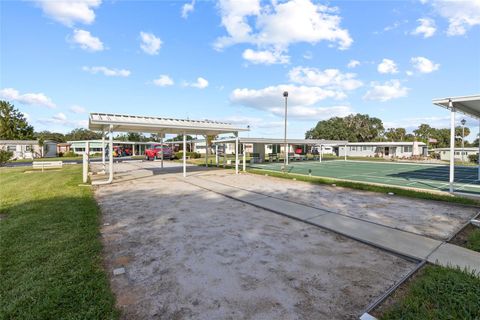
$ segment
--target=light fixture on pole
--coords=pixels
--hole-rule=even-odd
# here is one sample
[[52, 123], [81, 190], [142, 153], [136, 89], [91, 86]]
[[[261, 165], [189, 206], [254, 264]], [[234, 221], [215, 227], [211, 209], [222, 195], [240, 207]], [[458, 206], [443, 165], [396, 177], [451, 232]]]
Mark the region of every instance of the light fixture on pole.
[[464, 127], [465, 129], [466, 120], [464, 119], [461, 120], [462, 128], [462, 155], [461, 157], [463, 163], [464, 161], [464, 136], [465, 132]]
[[287, 138], [287, 108], [288, 92], [286, 91], [283, 92], [283, 96], [285, 99], [285, 113], [284, 136], [284, 150], [285, 154], [284, 161], [284, 171], [286, 170], [288, 163], [288, 157]]

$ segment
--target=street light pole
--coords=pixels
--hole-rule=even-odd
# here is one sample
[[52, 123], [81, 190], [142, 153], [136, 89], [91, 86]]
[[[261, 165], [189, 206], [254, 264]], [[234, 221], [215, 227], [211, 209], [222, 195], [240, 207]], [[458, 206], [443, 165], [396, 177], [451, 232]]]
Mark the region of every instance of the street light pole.
[[464, 129], [466, 121], [467, 120], [463, 119], [461, 120], [462, 128], [462, 155], [461, 160], [462, 158], [462, 162], [464, 162]]
[[284, 136], [284, 148], [285, 152], [284, 167], [284, 171], [286, 170], [288, 163], [288, 157], [287, 138], [287, 105], [288, 93], [286, 90], [284, 93], [283, 91], [283, 96], [285, 99], [285, 113]]

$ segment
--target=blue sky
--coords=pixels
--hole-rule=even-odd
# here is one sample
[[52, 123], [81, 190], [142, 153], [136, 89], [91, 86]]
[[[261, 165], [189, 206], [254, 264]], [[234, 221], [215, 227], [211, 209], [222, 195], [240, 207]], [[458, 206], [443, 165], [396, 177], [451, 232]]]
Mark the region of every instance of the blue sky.
[[[303, 0], [277, 1], [238, 0], [202, 1], [48, 1], [1, 1], [0, 97], [10, 101], [28, 116], [35, 129], [67, 132], [76, 127], [86, 125], [89, 112], [99, 112], [184, 118], [222, 120], [252, 127], [251, 137], [281, 137], [283, 132], [283, 90], [289, 90], [289, 137], [300, 137], [320, 120], [352, 113], [366, 113], [382, 119], [387, 127], [405, 127], [410, 130], [423, 122], [438, 127], [448, 127], [450, 113], [431, 104], [432, 98], [480, 93], [480, 0], [450, 2], [441, 0], [405, 1], [326, 1]], [[476, 120], [466, 118], [472, 129], [471, 140], [478, 131]]]

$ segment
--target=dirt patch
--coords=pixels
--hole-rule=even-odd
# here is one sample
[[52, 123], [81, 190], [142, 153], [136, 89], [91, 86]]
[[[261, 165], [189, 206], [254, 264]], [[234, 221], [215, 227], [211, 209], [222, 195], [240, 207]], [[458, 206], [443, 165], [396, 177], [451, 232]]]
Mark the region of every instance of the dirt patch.
[[454, 234], [468, 221], [477, 214], [479, 208], [440, 202], [385, 195], [376, 193], [331, 186], [310, 184], [303, 182], [250, 174], [235, 175], [228, 171], [212, 172], [203, 174], [202, 178], [282, 199], [314, 207], [323, 210], [377, 223], [394, 228], [426, 236], [440, 240], [445, 240]]
[[416, 272], [407, 280], [403, 283], [389, 296], [376, 308], [370, 312], [371, 315], [381, 320], [383, 314], [395, 306], [400, 302], [404, 300], [405, 297], [408, 293], [410, 289], [411, 284], [415, 282], [417, 278], [422, 277], [424, 271], [425, 265]]
[[[103, 213], [103, 222], [110, 225], [103, 229], [106, 267], [111, 275], [111, 285], [125, 319], [352, 319], [357, 318], [366, 306], [414, 268], [414, 264], [398, 257], [324, 230], [195, 187], [174, 176], [164, 175], [99, 187], [95, 193]], [[119, 262], [125, 262], [126, 273], [117, 277], [111, 272]]]
[[478, 228], [471, 224], [469, 224], [466, 226], [449, 241], [452, 245], [453, 244], [463, 247], [466, 247], [468, 240], [469, 235], [476, 230], [478, 230]]

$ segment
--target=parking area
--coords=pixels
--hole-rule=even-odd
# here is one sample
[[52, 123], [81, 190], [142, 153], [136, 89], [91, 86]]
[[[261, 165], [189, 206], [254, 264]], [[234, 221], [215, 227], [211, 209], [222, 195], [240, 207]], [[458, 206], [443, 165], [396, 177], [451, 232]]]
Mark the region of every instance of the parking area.
[[[102, 236], [105, 248], [105, 262], [109, 271], [124, 266], [126, 274], [111, 277], [112, 287], [125, 318], [164, 319], [179, 318], [214, 319], [331, 318], [352, 319], [358, 317], [365, 307], [398, 281], [415, 267], [415, 263], [395, 255], [326, 230], [267, 211], [204, 189], [194, 185], [174, 172], [176, 164], [170, 163], [170, 173], [160, 174], [159, 163], [152, 162], [118, 164], [116, 169], [123, 172], [114, 184], [98, 187], [95, 194], [103, 214]], [[363, 192], [248, 174], [234, 175], [231, 170], [200, 170], [189, 174], [197, 179], [212, 181], [286, 200], [431, 237], [437, 239], [446, 239], [476, 213], [476, 208], [464, 207], [429, 201], [406, 199]]]
[[[327, 160], [322, 162], [316, 161], [291, 162], [287, 168], [287, 172], [306, 175], [310, 174], [314, 176], [340, 179], [354, 181], [428, 190], [449, 191], [449, 165], [401, 163], [374, 161], [359, 161]], [[465, 167], [457, 166], [455, 169], [455, 190], [461, 192], [475, 194], [480, 194], [480, 182], [478, 179], [478, 168], [473, 166], [471, 167]], [[283, 171], [283, 163], [275, 162], [277, 163], [254, 164], [250, 167], [261, 169], [276, 171]]]

